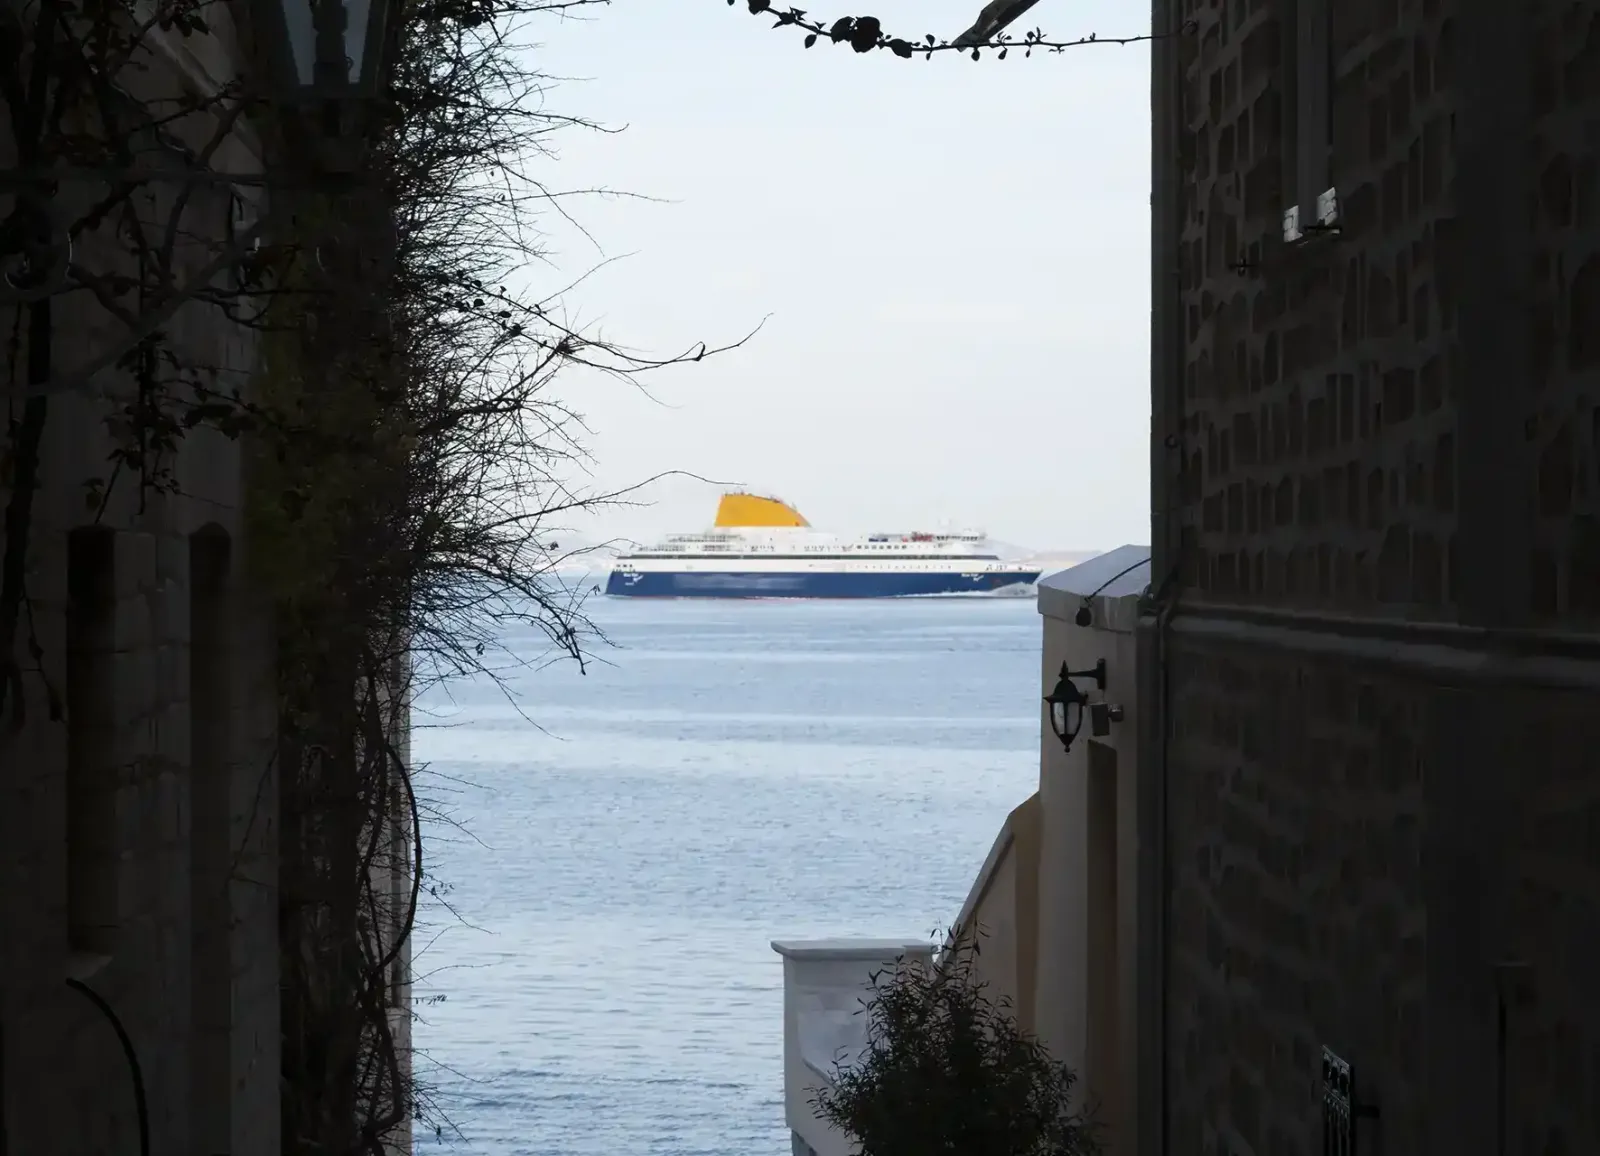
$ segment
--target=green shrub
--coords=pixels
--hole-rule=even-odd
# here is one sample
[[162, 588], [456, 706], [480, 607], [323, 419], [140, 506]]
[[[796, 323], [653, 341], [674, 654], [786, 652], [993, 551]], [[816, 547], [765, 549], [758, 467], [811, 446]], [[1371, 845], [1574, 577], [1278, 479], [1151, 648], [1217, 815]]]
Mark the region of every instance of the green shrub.
[[856, 1140], [860, 1156], [1090, 1156], [1099, 1149], [1092, 1115], [1074, 1104], [1075, 1074], [1016, 1024], [1007, 999], [990, 999], [972, 967], [978, 950], [975, 941], [960, 936], [932, 965], [902, 959], [893, 969], [875, 974], [861, 1012], [870, 1020], [863, 1054], [836, 1060], [831, 1086], [818, 1089], [811, 1100], [819, 1118]]

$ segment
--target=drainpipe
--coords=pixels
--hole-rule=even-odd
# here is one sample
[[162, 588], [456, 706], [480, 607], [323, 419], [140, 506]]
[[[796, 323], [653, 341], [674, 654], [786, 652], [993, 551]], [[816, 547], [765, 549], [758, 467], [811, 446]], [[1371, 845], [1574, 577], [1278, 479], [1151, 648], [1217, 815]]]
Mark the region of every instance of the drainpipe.
[[1181, 249], [1182, 217], [1182, 47], [1179, 39], [1184, 23], [1179, 0], [1151, 0], [1151, 97], [1152, 109], [1151, 170], [1151, 576], [1154, 584], [1141, 627], [1146, 636], [1140, 659], [1154, 668], [1141, 677], [1146, 705], [1140, 717], [1145, 804], [1142, 838], [1149, 841], [1141, 901], [1148, 906], [1140, 931], [1149, 937], [1143, 974], [1156, 1021], [1139, 1034], [1141, 1046], [1155, 1051], [1142, 1062], [1138, 1142], [1139, 1156], [1167, 1156], [1171, 1149], [1166, 1058], [1169, 1050], [1170, 914], [1173, 871], [1167, 854], [1168, 828], [1169, 737], [1172, 729], [1168, 637], [1179, 594], [1178, 577], [1182, 543], [1182, 484], [1186, 455], [1182, 439], [1184, 352]]

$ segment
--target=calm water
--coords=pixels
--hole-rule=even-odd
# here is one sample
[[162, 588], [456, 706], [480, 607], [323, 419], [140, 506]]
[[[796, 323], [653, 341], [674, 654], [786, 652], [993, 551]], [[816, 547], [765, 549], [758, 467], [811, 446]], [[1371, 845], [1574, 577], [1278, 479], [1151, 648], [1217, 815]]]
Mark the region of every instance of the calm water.
[[434, 903], [419, 937], [418, 994], [446, 997], [425, 1007], [415, 1041], [461, 1135], [446, 1141], [471, 1156], [780, 1156], [789, 1150], [781, 1103], [781, 966], [770, 939], [827, 935], [924, 936], [953, 919], [1007, 811], [1031, 793], [1037, 777], [1038, 620], [1032, 599], [875, 603], [637, 603], [595, 600], [592, 614], [616, 645], [586, 677], [564, 664], [514, 677], [521, 712], [492, 688], [459, 688], [426, 704], [450, 724], [418, 732], [416, 755], [432, 764], [424, 788], [460, 828], [436, 828], [428, 850], [458, 920]]

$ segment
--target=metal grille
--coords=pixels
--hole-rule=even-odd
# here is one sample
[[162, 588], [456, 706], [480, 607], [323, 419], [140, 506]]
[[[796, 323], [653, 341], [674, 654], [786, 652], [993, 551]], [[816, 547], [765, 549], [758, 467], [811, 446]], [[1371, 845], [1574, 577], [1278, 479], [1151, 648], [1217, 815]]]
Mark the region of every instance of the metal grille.
[[1323, 1156], [1354, 1156], [1356, 1151], [1355, 1106], [1352, 1073], [1350, 1064], [1324, 1046], [1322, 1053], [1322, 1086]]

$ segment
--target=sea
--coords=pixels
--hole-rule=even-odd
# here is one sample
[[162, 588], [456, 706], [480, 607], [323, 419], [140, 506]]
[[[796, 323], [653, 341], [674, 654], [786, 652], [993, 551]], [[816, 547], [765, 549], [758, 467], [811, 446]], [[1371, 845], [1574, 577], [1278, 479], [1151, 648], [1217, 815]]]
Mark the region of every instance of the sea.
[[415, 1130], [416, 1149], [485, 1156], [788, 1156], [782, 1100], [782, 969], [772, 939], [835, 936], [930, 937], [953, 921], [1007, 813], [1037, 787], [1041, 626], [1031, 597], [833, 602], [636, 601], [593, 598], [585, 609], [605, 638], [584, 666], [551, 657], [547, 639], [529, 628], [508, 631], [503, 642], [514, 657], [496, 679], [431, 687], [419, 701], [413, 747], [429, 817], [424, 831], [428, 894], [415, 939], [416, 1067], [433, 1108]]

